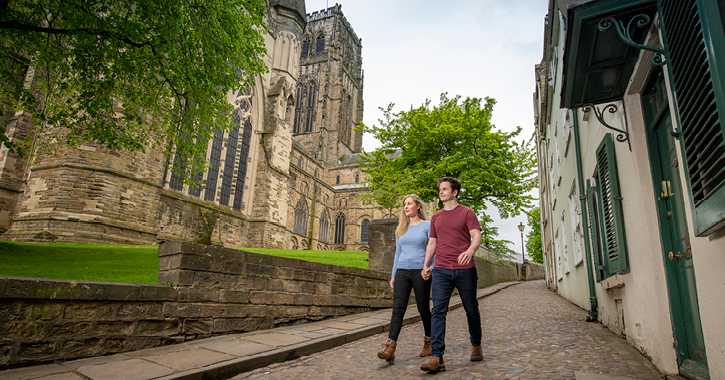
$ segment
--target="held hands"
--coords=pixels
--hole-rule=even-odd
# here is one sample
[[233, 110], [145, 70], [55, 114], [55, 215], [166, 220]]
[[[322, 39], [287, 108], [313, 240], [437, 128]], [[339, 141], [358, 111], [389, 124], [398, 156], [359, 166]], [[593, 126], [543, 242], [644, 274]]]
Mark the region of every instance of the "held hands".
[[471, 262], [473, 256], [473, 252], [467, 253], [469, 251], [466, 251], [461, 253], [458, 257], [457, 261], [459, 265], [464, 266]]
[[427, 281], [427, 280], [431, 278], [432, 270], [433, 269], [426, 266], [425, 265], [421, 272], [421, 275], [423, 279]]

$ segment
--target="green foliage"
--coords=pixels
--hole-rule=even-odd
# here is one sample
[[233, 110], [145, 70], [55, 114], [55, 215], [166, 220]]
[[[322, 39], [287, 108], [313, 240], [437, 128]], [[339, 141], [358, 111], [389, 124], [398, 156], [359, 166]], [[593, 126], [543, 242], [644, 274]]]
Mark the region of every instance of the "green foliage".
[[367, 173], [371, 186], [369, 197], [377, 202], [381, 210], [394, 210], [399, 207], [404, 195], [416, 192], [426, 202], [435, 201], [438, 195], [437, 179], [444, 176], [457, 177], [462, 181], [462, 188], [458, 198], [459, 202], [470, 207], [479, 215], [485, 246], [495, 251], [513, 253], [507, 246], [510, 242], [495, 239], [498, 230], [490, 224], [492, 220], [487, 213], [488, 205], [495, 205], [501, 217], [506, 218], [515, 215], [532, 206], [533, 197], [526, 194], [537, 186], [535, 153], [531, 142], [516, 142], [522, 128], [509, 133], [496, 130], [490, 122], [495, 102], [492, 98], [462, 98], [458, 96], [450, 98], [444, 92], [438, 106], [431, 107], [430, 100], [419, 108], [408, 111], [394, 112], [392, 103], [383, 111], [385, 120], [379, 120], [380, 126], [368, 126], [361, 124], [359, 129], [371, 134], [383, 144], [377, 151], [363, 154], [363, 170]]
[[[43, 147], [51, 151], [61, 142], [73, 147], [89, 142], [97, 142], [109, 148], [142, 151], [148, 146], [166, 143], [167, 155], [177, 149], [182, 157], [199, 157], [215, 130], [229, 130], [232, 120], [228, 94], [251, 84], [250, 78], [267, 70], [262, 59], [266, 51], [261, 31], [265, 31], [266, 0], [217, 0], [195, 1], [139, 0], [100, 2], [77, 0], [8, 0], [0, 3], [0, 55], [5, 59], [0, 69], [0, 98], [10, 98], [12, 109], [21, 109], [29, 113], [47, 139], [30, 137], [16, 145], [4, 139], [4, 144], [22, 156], [32, 155], [34, 142], [49, 142]], [[189, 173], [204, 167], [204, 160], [192, 160], [185, 165]], [[19, 66], [29, 66], [33, 85], [29, 87]], [[208, 128], [198, 128], [203, 122]]]
[[157, 255], [158, 246], [146, 245], [122, 245], [71, 243], [57, 243], [43, 244], [0, 241], [0, 276], [14, 276], [89, 281], [97, 281], [154, 284], [158, 282], [158, 273], [159, 259]]
[[543, 264], [543, 251], [542, 246], [541, 223], [540, 207], [535, 207], [527, 213], [527, 220], [531, 230], [527, 233], [525, 246], [530, 258], [535, 262]]

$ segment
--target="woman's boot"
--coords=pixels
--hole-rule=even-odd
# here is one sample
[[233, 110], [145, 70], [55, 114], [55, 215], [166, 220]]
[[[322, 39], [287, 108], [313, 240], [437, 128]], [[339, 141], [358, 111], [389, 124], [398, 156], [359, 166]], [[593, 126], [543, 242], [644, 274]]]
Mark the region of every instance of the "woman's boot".
[[393, 364], [394, 362], [395, 356], [395, 352], [397, 344], [396, 342], [391, 340], [392, 339], [388, 339], [384, 350], [377, 353], [378, 358], [383, 359], [385, 359], [389, 364]]
[[419, 356], [422, 357], [430, 356], [432, 352], [432, 349], [429, 337], [424, 337], [424, 346]]

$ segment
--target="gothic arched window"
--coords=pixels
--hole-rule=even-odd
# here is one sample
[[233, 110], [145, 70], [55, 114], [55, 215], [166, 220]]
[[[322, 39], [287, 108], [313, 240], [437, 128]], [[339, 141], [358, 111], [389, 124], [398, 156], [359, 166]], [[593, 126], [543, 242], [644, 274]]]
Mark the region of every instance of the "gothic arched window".
[[307, 37], [303, 40], [302, 45], [301, 54], [301, 58], [307, 58], [309, 54], [310, 42], [311, 42], [310, 37]]
[[305, 93], [306, 87], [302, 84], [298, 84], [297, 95], [295, 110], [293, 130], [293, 134], [299, 134], [302, 126], [302, 118], [303, 112], [302, 112]]
[[360, 175], [359, 173], [356, 173], [355, 178], [355, 183], [359, 183]]
[[321, 53], [324, 51], [325, 47], [325, 37], [323, 33], [321, 33], [317, 36], [316, 40], [316, 44], [315, 51], [316, 54]]
[[366, 219], [364, 219], [361, 224], [361, 240], [360, 238], [361, 243], [366, 243], [368, 242], [369, 232], [370, 221]]
[[328, 235], [329, 225], [330, 223], [328, 211], [325, 209], [322, 214], [320, 218], [320, 223], [319, 240], [323, 242], [327, 242], [328, 240]]
[[340, 177], [341, 176], [337, 175], [336, 180], [336, 184], [339, 185], [340, 183]]
[[336, 218], [335, 223], [335, 237], [334, 244], [344, 244], [345, 240], [345, 216], [343, 213], [339, 213]]
[[307, 204], [303, 197], [298, 202], [295, 211], [295, 215], [293, 231], [300, 234], [304, 235], [306, 231], [307, 215]]
[[314, 119], [314, 109], [316, 101], [316, 86], [314, 82], [311, 82], [308, 88], [307, 98], [307, 110], [305, 126], [305, 133], [309, 133], [313, 131], [312, 130]]

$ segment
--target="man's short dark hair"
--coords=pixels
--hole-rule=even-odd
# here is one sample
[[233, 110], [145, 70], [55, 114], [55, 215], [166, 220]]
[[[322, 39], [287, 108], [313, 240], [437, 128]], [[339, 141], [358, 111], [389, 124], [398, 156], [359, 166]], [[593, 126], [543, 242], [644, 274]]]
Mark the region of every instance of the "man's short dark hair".
[[461, 186], [461, 182], [458, 178], [448, 177], [443, 177], [438, 179], [438, 185], [439, 187], [442, 182], [449, 182], [451, 189], [456, 191], [456, 199], [460, 193]]

